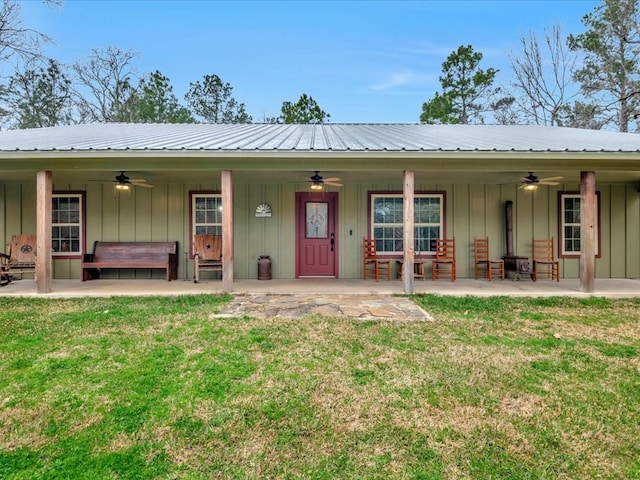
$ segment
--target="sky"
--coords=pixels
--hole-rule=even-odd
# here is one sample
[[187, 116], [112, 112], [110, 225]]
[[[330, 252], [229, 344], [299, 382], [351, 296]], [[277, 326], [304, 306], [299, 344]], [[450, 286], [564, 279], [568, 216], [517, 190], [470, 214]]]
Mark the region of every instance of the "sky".
[[480, 68], [498, 68], [496, 86], [508, 86], [511, 76], [509, 57], [518, 54], [520, 38], [532, 31], [541, 39], [554, 26], [560, 26], [564, 34], [581, 33], [585, 29], [580, 19], [602, 2], [595, 0], [500, 0], [346, 1], [332, 0], [314, 1], [292, 0], [287, 1], [157, 0], [65, 0], [61, 8], [51, 8], [36, 0], [22, 1], [23, 24], [48, 35], [55, 42], [45, 48], [45, 54], [63, 63], [86, 62], [92, 50], [113, 46], [139, 53], [134, 63], [139, 76], [157, 70], [170, 79], [175, 94], [182, 103], [190, 84], [214, 73], [233, 87], [233, 97], [243, 104], [255, 123], [279, 114], [283, 101], [296, 102], [304, 92], [311, 96], [330, 117], [331, 123], [418, 123], [422, 105], [441, 90], [439, 80], [444, 60], [461, 45], [470, 45], [484, 56]]

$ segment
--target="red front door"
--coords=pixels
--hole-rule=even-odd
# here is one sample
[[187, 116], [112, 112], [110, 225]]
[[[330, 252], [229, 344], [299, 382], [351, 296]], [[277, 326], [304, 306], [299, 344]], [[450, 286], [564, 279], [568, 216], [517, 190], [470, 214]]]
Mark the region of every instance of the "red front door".
[[338, 242], [336, 229], [337, 221], [337, 206], [338, 196], [337, 192], [320, 192], [316, 193], [296, 192], [296, 278], [309, 276], [316, 277], [338, 277], [337, 260], [337, 254]]

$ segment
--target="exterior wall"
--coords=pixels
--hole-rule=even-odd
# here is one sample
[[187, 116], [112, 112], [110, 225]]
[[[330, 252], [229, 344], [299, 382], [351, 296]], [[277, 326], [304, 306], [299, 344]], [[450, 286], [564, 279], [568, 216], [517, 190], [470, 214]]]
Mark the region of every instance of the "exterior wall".
[[[557, 191], [577, 191], [579, 184], [567, 184], [539, 189], [532, 193], [509, 186], [466, 184], [433, 184], [416, 182], [416, 191], [446, 191], [446, 236], [456, 236], [458, 277], [473, 277], [473, 257], [472, 246], [474, 236], [489, 236], [492, 257], [499, 258], [506, 253], [504, 218], [504, 202], [513, 200], [514, 228], [514, 248], [517, 255], [530, 256], [532, 238], [554, 237], [558, 242]], [[86, 249], [91, 251], [94, 240], [179, 241], [179, 279], [193, 277], [193, 265], [186, 255], [189, 250], [189, 191], [206, 190], [220, 190], [219, 178], [212, 178], [212, 183], [194, 184], [156, 184], [153, 189], [134, 188], [130, 195], [121, 193], [116, 196], [111, 186], [98, 183], [76, 184], [54, 184], [55, 191], [86, 190]], [[257, 261], [260, 254], [272, 257], [272, 278], [293, 278], [295, 274], [295, 191], [305, 187], [299, 184], [243, 183], [234, 180], [234, 277], [239, 278], [257, 278]], [[596, 276], [600, 278], [640, 278], [640, 197], [634, 185], [597, 185], [600, 196], [601, 257], [596, 260]], [[346, 184], [339, 192], [339, 223], [338, 242], [340, 278], [361, 278], [361, 241], [367, 234], [368, 191], [402, 190], [402, 175], [399, 171], [396, 182], [386, 184], [374, 183]], [[36, 188], [34, 183], [0, 183], [0, 237], [6, 244], [14, 233], [36, 233]], [[80, 259], [54, 259], [54, 278], [80, 278]], [[105, 277], [136, 278], [165, 278], [162, 271], [131, 270], [105, 272]], [[561, 259], [561, 276], [567, 278], [579, 277], [579, 259]], [[256, 218], [254, 212], [257, 205], [264, 202], [271, 204], [273, 213], [271, 218]], [[426, 272], [430, 274], [430, 261]]]

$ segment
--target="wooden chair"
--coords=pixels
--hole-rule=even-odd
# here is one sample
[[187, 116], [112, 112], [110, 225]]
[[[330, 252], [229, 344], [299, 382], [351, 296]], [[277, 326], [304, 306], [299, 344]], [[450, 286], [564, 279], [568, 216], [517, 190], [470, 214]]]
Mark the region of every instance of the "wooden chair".
[[194, 283], [198, 283], [200, 278], [200, 271], [217, 271], [222, 272], [223, 265], [222, 258], [222, 236], [209, 234], [196, 234], [194, 237], [193, 247], [194, 257]]
[[437, 239], [436, 242], [435, 258], [432, 262], [432, 280], [438, 279], [444, 276], [446, 277], [450, 277], [452, 282], [456, 279], [455, 241], [455, 238], [449, 239]]
[[33, 273], [35, 279], [36, 247], [36, 235], [13, 235], [9, 244], [7, 244], [7, 253], [0, 253], [0, 285], [5, 285], [11, 281], [16, 274], [20, 274], [21, 279], [25, 273]]
[[533, 281], [537, 280], [539, 274], [546, 275], [553, 280], [559, 281], [559, 274], [560, 272], [559, 261], [555, 259], [554, 244], [553, 238], [547, 239], [532, 239], [532, 252], [533, 270], [532, 277]]
[[494, 276], [504, 280], [505, 274], [503, 259], [497, 260], [491, 260], [489, 254], [489, 242], [488, 238], [474, 238], [474, 248], [475, 270], [475, 279], [478, 279], [482, 273], [490, 282]]
[[369, 272], [370, 272], [375, 280], [379, 281], [381, 274], [386, 276], [389, 281], [391, 278], [391, 263], [390, 259], [382, 259], [377, 257], [376, 241], [364, 238], [363, 241], [363, 277], [365, 281]]

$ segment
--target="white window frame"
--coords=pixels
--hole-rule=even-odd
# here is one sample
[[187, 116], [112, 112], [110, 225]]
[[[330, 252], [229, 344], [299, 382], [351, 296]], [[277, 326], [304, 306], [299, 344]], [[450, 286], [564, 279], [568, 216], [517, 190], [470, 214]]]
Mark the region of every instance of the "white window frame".
[[[581, 197], [580, 193], [574, 192], [559, 192], [559, 219], [558, 236], [559, 240], [558, 245], [558, 256], [566, 258], [576, 257], [580, 257], [580, 250], [570, 250], [566, 248], [565, 242], [566, 238], [565, 227], [577, 227], [578, 233], [581, 225], [578, 217], [578, 222], [566, 222], [565, 199], [576, 199], [580, 201]], [[600, 197], [599, 192], [596, 192], [596, 219], [594, 227], [595, 229], [595, 255], [600, 258]], [[577, 238], [579, 241], [579, 234]]]
[[[191, 192], [191, 234], [194, 235], [200, 233], [222, 234], [222, 193], [218, 192]], [[203, 198], [214, 198], [216, 201], [219, 212], [214, 215], [218, 218], [212, 219], [207, 219], [202, 222], [197, 222], [196, 207], [198, 200]]]
[[[52, 192], [52, 216], [53, 218], [54, 204], [54, 199], [67, 198], [74, 198], [78, 199], [78, 222], [55, 221], [52, 217], [52, 257], [79, 257], [84, 253], [85, 233], [85, 196], [84, 192]], [[77, 240], [70, 241], [69, 249], [66, 250], [57, 242], [66, 237], [54, 234], [56, 228], [65, 228], [67, 227], [77, 227], [79, 232]], [[75, 251], [71, 249], [71, 245], [77, 241], [78, 247]], [[70, 239], [73, 237], [67, 237]]]
[[[385, 250], [385, 241], [377, 238], [375, 232], [377, 228], [382, 227], [399, 229], [401, 236], [395, 236], [397, 244], [401, 245], [403, 237], [402, 233], [404, 227], [402, 215], [399, 222], [381, 223], [375, 223], [375, 203], [377, 199], [384, 198], [390, 198], [403, 200], [403, 192], [370, 192], [369, 207], [370, 214], [369, 221], [369, 237], [376, 240], [377, 253], [382, 256], [398, 256], [404, 253], [402, 249], [389, 250]], [[438, 238], [444, 238], [445, 232], [445, 214], [446, 210], [445, 199], [445, 192], [416, 192], [413, 199], [428, 198], [435, 198], [439, 200], [439, 222], [416, 222], [415, 217], [419, 211], [416, 209], [414, 216], [414, 237], [417, 241], [419, 237], [415, 232], [421, 228], [438, 228]], [[430, 256], [434, 255], [434, 250], [419, 248], [415, 244], [416, 256]], [[431, 248], [436, 247], [433, 244]]]

